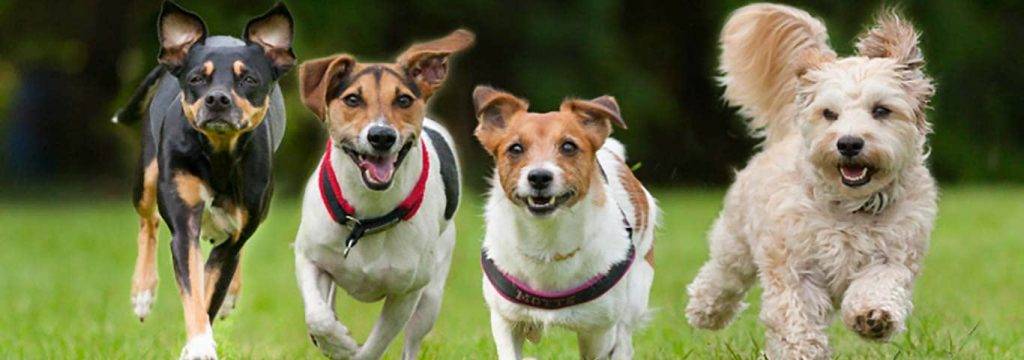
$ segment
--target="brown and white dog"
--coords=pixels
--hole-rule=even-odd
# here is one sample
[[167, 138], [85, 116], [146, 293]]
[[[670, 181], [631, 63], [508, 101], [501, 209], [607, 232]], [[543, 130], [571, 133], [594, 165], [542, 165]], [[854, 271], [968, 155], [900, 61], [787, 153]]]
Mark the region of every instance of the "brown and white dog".
[[491, 326], [500, 359], [520, 359], [523, 340], [538, 341], [547, 326], [560, 326], [577, 332], [581, 357], [588, 358], [632, 358], [631, 333], [641, 324], [647, 313], [648, 296], [653, 277], [653, 247], [655, 222], [658, 211], [654, 201], [624, 162], [625, 156], [622, 144], [609, 137], [613, 123], [625, 128], [616, 101], [608, 95], [591, 100], [567, 99], [558, 112], [532, 113], [527, 111], [527, 102], [507, 93], [482, 86], [475, 90], [473, 96], [479, 123], [475, 135], [496, 162], [495, 176], [485, 209], [486, 233], [481, 260], [484, 270], [483, 291], [491, 312]]
[[[439, 311], [455, 238], [454, 214], [458, 203], [460, 181], [458, 165], [450, 136], [441, 125], [425, 117], [427, 101], [440, 88], [447, 76], [449, 56], [468, 48], [474, 41], [474, 34], [460, 29], [443, 38], [412, 46], [393, 63], [359, 63], [351, 55], [336, 55], [303, 63], [299, 69], [303, 102], [323, 121], [331, 136], [322, 164], [310, 179], [304, 195], [301, 224], [295, 241], [296, 273], [305, 306], [306, 323], [315, 344], [330, 358], [378, 359], [403, 328], [405, 333], [403, 359], [415, 359], [422, 339], [434, 324]], [[385, 300], [382, 312], [365, 345], [359, 346], [336, 317], [334, 308], [335, 284], [359, 301], [370, 302]]]

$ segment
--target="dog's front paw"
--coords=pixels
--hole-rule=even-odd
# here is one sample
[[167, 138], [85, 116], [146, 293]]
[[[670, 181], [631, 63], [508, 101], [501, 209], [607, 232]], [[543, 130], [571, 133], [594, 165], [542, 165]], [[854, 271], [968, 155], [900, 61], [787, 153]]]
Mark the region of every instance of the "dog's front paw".
[[343, 325], [330, 316], [317, 317], [313, 316], [307, 316], [307, 323], [311, 339], [324, 355], [332, 359], [352, 359], [359, 349], [359, 346], [349, 333], [348, 329]]
[[855, 315], [851, 326], [854, 331], [862, 337], [870, 340], [879, 341], [885, 341], [893, 334], [898, 327], [896, 322], [888, 311], [877, 309], [871, 309]]
[[144, 321], [149, 314], [152, 306], [155, 300], [154, 290], [148, 289], [132, 294], [131, 299], [133, 311], [140, 321]]
[[232, 313], [236, 306], [238, 297], [237, 295], [230, 294], [226, 294], [222, 304], [218, 311], [217, 316], [218, 319], [222, 320], [228, 317]]
[[216, 346], [211, 333], [207, 332], [207, 333], [196, 335], [189, 339], [187, 343], [183, 349], [179, 358], [181, 360], [217, 360]]

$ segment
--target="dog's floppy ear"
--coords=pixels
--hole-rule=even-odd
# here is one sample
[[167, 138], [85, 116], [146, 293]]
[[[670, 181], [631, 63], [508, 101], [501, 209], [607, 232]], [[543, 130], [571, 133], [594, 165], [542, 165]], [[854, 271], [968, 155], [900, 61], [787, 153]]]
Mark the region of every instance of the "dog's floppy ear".
[[479, 123], [474, 134], [487, 151], [492, 155], [496, 154], [498, 136], [507, 126], [512, 116], [528, 109], [529, 103], [509, 93], [486, 86], [477, 86], [473, 93], [473, 100], [476, 116]]
[[292, 68], [296, 61], [296, 57], [292, 50], [292, 44], [294, 32], [294, 23], [290, 12], [283, 3], [279, 2], [265, 13], [249, 21], [244, 29], [243, 37], [248, 44], [257, 44], [263, 48], [267, 57], [271, 60], [275, 71], [274, 76], [278, 78]]
[[590, 140], [593, 144], [595, 148], [600, 148], [603, 144], [605, 139], [612, 133], [612, 123], [625, 129], [627, 127], [621, 116], [619, 106], [614, 97], [608, 95], [604, 95], [591, 100], [569, 99], [565, 100], [561, 106], [561, 111], [571, 112], [577, 115], [580, 119], [584, 127], [590, 135]]
[[448, 60], [451, 55], [469, 48], [475, 42], [475, 35], [467, 30], [459, 29], [442, 38], [427, 42], [413, 45], [398, 57], [397, 63], [404, 68], [420, 89], [425, 99], [429, 97], [440, 88], [448, 74]]
[[930, 125], [925, 118], [924, 113], [934, 92], [934, 87], [930, 78], [924, 74], [923, 69], [925, 62], [922, 51], [919, 47], [919, 34], [911, 23], [901, 18], [897, 11], [891, 9], [883, 12], [876, 20], [876, 25], [860, 36], [856, 44], [858, 54], [871, 58], [892, 58], [901, 66], [900, 72], [904, 89], [916, 100], [915, 109], [915, 121], [920, 129], [925, 132], [930, 132]]
[[177, 75], [184, 63], [188, 53], [192, 46], [205, 40], [207, 33], [206, 27], [202, 19], [197, 15], [182, 8], [171, 1], [165, 1], [158, 18], [158, 37], [161, 47], [158, 59], [161, 64], [168, 68], [171, 73]]
[[299, 78], [302, 101], [322, 121], [326, 120], [328, 101], [328, 92], [333, 88], [350, 72], [356, 63], [353, 57], [343, 54], [306, 61], [299, 66]]

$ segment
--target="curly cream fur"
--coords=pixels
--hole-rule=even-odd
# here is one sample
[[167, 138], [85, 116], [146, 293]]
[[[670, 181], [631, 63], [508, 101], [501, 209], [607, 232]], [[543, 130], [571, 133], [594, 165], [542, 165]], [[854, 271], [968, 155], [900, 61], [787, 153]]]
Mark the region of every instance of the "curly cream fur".
[[[741, 108], [741, 113], [752, 118], [752, 129], [763, 129], [767, 137], [763, 148], [737, 176], [724, 201], [724, 208], [709, 234], [711, 257], [688, 288], [690, 299], [686, 312], [689, 322], [698, 328], [719, 329], [728, 324], [745, 305], [742, 301], [756, 278], [764, 288], [760, 318], [766, 326], [766, 355], [773, 359], [828, 359], [831, 355], [826, 331], [837, 309], [846, 326], [868, 340], [885, 341], [904, 329], [911, 307], [913, 279], [919, 274], [937, 211], [937, 187], [926, 166], [925, 140], [929, 131], [923, 110], [933, 92], [931, 82], [922, 71], [923, 60], [916, 46], [917, 34], [908, 23], [886, 16], [859, 42], [862, 55], [837, 60], [824, 43], [825, 30], [820, 22], [801, 10], [777, 5], [757, 4], [738, 9], [724, 27], [722, 65], [727, 100]], [[837, 152], [836, 139], [850, 135], [865, 139], [864, 149], [855, 159], [873, 169], [870, 181], [860, 186], [844, 186], [839, 169], [848, 160]], [[876, 106], [884, 106], [892, 112], [880, 119], [872, 113]], [[836, 119], [823, 118], [824, 108], [839, 114]]]

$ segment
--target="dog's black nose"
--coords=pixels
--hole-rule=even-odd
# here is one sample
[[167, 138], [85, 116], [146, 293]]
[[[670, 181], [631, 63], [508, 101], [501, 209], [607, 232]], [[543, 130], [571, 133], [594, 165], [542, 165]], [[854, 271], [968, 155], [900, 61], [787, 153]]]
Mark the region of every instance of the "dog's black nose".
[[531, 170], [527, 175], [527, 180], [531, 187], [537, 190], [541, 190], [545, 189], [549, 187], [553, 179], [553, 175], [551, 171], [545, 170]]
[[842, 137], [838, 140], [836, 145], [841, 155], [848, 157], [852, 157], [858, 155], [862, 150], [864, 146], [864, 141], [862, 138], [848, 135]]
[[367, 140], [374, 149], [378, 151], [385, 151], [391, 149], [398, 137], [397, 133], [393, 128], [386, 126], [381, 126], [377, 125], [370, 128], [367, 133]]
[[225, 110], [231, 106], [232, 101], [228, 94], [222, 91], [214, 90], [216, 91], [211, 91], [205, 96], [204, 102], [207, 108], [214, 111]]

